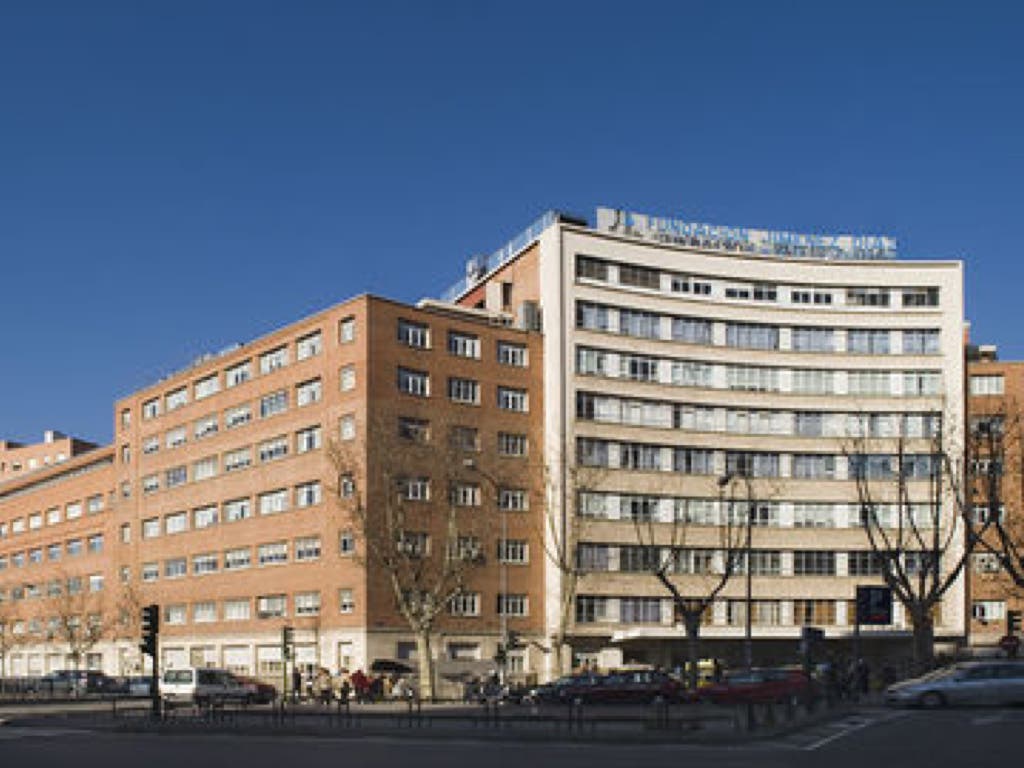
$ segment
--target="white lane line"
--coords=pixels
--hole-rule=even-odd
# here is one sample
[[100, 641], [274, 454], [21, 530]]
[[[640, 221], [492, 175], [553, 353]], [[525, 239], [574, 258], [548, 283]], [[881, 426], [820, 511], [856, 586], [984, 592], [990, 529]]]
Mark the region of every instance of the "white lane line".
[[874, 725], [905, 717], [910, 713], [903, 712], [894, 712], [887, 715], [874, 718], [861, 720], [837, 732], [801, 748], [805, 751], [814, 751], [832, 742], [850, 734]]

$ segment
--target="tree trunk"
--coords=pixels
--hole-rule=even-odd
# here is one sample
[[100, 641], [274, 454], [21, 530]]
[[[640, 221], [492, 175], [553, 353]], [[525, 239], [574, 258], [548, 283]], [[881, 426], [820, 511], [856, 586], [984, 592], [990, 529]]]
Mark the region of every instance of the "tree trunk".
[[699, 653], [700, 631], [702, 611], [685, 610], [683, 613], [684, 625], [687, 637], [687, 672], [686, 676], [688, 688], [692, 692], [697, 690], [699, 675], [698, 666], [700, 657]]
[[913, 658], [915, 669], [919, 675], [931, 669], [934, 664], [934, 628], [930, 608], [920, 607], [912, 611], [913, 631]]
[[419, 678], [419, 694], [421, 699], [434, 700], [436, 695], [434, 683], [434, 661], [431, 646], [431, 633], [429, 629], [422, 628], [417, 631], [416, 638], [416, 643]]

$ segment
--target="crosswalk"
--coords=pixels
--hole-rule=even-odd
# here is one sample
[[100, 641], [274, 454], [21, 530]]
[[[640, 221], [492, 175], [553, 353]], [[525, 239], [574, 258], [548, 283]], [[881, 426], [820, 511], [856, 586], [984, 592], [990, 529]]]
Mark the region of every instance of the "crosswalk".
[[905, 710], [892, 711], [880, 710], [855, 713], [842, 718], [806, 728], [782, 738], [778, 743], [780, 747], [808, 751], [815, 751], [858, 731], [874, 726], [900, 719], [911, 714]]

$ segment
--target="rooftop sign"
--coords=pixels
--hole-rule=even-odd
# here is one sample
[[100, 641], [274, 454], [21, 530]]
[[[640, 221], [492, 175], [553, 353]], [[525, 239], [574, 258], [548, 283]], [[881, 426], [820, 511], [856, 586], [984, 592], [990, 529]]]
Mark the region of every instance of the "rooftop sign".
[[897, 255], [896, 240], [890, 237], [869, 235], [815, 235], [704, 224], [601, 207], [597, 209], [597, 230], [625, 234], [659, 242], [697, 247], [718, 249], [756, 255], [816, 259], [859, 260], [876, 260], [895, 259]]

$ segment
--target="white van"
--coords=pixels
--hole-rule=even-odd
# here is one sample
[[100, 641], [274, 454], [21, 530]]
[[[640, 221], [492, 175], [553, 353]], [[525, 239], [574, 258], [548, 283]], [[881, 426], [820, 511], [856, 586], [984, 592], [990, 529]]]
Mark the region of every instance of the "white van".
[[251, 696], [251, 690], [235, 678], [233, 674], [225, 670], [189, 667], [164, 671], [160, 681], [159, 691], [164, 704], [169, 707], [180, 705], [208, 706], [226, 703], [247, 702]]

